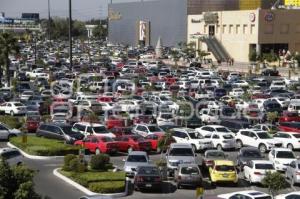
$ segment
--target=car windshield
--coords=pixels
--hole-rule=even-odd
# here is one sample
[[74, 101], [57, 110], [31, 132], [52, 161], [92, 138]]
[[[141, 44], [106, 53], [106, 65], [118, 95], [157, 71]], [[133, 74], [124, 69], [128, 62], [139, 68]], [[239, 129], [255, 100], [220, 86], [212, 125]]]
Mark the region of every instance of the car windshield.
[[204, 137], [200, 134], [196, 132], [190, 132], [188, 133], [191, 139], [203, 139]]
[[64, 133], [68, 135], [73, 134], [75, 133], [72, 131], [72, 126], [63, 126], [65, 127], [61, 127]]
[[169, 155], [172, 156], [194, 156], [193, 152], [191, 148], [172, 148], [170, 151]]
[[206, 157], [208, 158], [212, 158], [223, 157], [221, 158], [225, 157], [225, 154], [224, 153], [220, 151], [221, 152], [218, 151], [214, 151], [216, 152], [210, 152], [206, 154]]
[[216, 165], [215, 168], [215, 170], [220, 171], [235, 171], [235, 167], [234, 166], [224, 165]]
[[191, 175], [195, 175], [199, 174], [199, 169], [196, 167], [183, 167], [182, 166], [181, 171], [182, 174]]
[[216, 128], [216, 131], [219, 132], [230, 132], [227, 128], [221, 127], [220, 128]]
[[274, 166], [271, 164], [256, 164], [255, 167], [256, 169], [269, 170], [274, 170]]
[[265, 196], [261, 197], [255, 197], [255, 199], [272, 199], [272, 197], [270, 196]]
[[161, 129], [156, 126], [148, 126], [148, 128], [150, 132], [154, 132], [161, 131]]
[[223, 138], [226, 139], [233, 139], [234, 137], [230, 134], [226, 135], [223, 135]]
[[276, 158], [289, 159], [294, 159], [295, 157], [293, 153], [294, 152], [288, 151], [278, 151], [276, 155]]
[[160, 175], [160, 173], [158, 169], [159, 168], [153, 167], [140, 167], [138, 170], [138, 174], [147, 175]]
[[255, 150], [247, 150], [243, 152], [243, 157], [247, 157], [248, 159], [248, 157], [255, 158], [260, 158], [261, 156], [260, 152]]
[[129, 155], [127, 159], [127, 162], [147, 162], [147, 157], [146, 159], [145, 155]]
[[163, 114], [162, 113], [161, 118], [166, 119], [172, 119], [173, 118], [172, 114]]
[[98, 134], [102, 134], [109, 133], [105, 127], [103, 126], [99, 126], [97, 127], [93, 127], [94, 132], [97, 134], [100, 133]]
[[14, 103], [15, 106], [25, 106], [21, 103]]
[[296, 138], [300, 138], [300, 134], [294, 134], [292, 135]]
[[272, 139], [271, 135], [267, 133], [257, 133], [258, 137], [261, 139]]

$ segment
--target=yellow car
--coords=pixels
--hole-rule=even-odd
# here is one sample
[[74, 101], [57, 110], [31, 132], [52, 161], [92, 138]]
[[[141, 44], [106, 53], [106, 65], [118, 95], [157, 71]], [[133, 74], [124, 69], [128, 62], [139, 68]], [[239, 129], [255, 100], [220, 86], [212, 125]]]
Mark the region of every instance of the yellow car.
[[236, 185], [238, 182], [238, 176], [237, 171], [235, 167], [234, 162], [229, 160], [215, 160], [213, 166], [209, 168], [209, 172], [212, 185], [218, 182], [232, 182]]

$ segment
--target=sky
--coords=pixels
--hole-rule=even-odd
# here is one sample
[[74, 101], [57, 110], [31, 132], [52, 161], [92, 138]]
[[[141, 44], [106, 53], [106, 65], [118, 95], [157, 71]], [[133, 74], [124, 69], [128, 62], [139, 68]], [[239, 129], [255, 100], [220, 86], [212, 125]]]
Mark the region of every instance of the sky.
[[[40, 13], [40, 18], [47, 18], [48, 14], [48, 0], [0, 0], [0, 12], [5, 12], [6, 17], [11, 17], [15, 18], [20, 17], [22, 13]], [[107, 15], [107, 11], [108, 3], [112, 0], [72, 0], [72, 19], [87, 20], [94, 18], [98, 19], [101, 18], [105, 18]], [[69, 0], [50, 0], [50, 8], [51, 16], [55, 16], [64, 17], [68, 16], [68, 4]], [[113, 0], [113, 3], [128, 2], [137, 1], [139, 0]]]

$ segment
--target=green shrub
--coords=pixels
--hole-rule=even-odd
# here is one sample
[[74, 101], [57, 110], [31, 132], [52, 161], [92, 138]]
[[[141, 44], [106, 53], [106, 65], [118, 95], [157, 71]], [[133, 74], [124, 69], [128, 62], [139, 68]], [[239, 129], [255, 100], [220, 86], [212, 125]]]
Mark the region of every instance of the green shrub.
[[125, 189], [125, 181], [108, 181], [106, 182], [97, 182], [89, 183], [89, 187], [88, 187], [92, 192], [103, 193], [114, 193], [123, 192]]
[[99, 155], [94, 155], [91, 157], [90, 164], [91, 169], [98, 170], [105, 170], [110, 161], [110, 157], [106, 154], [97, 154]]
[[78, 158], [73, 158], [75, 159], [71, 159], [69, 163], [69, 167], [70, 171], [81, 173], [85, 172], [86, 170], [87, 172], [87, 166], [86, 162], [82, 159]]
[[20, 121], [19, 120], [17, 117], [11, 116], [0, 116], [0, 122], [10, 127], [10, 128], [14, 128], [18, 129], [22, 127], [23, 123]]
[[77, 159], [77, 156], [73, 154], [69, 154], [65, 156], [64, 157], [64, 161], [63, 170], [68, 171], [70, 171], [70, 164], [71, 160], [75, 159], [76, 157]]

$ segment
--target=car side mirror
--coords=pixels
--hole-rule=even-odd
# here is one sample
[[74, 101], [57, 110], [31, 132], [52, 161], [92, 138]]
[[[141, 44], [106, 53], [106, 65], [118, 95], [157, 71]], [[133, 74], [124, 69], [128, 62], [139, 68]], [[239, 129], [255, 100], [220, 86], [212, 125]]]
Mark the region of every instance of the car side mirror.
[[259, 138], [255, 137], [253, 138], [256, 140]]

